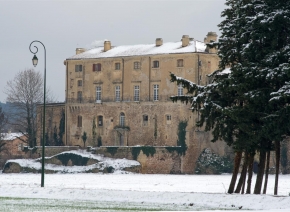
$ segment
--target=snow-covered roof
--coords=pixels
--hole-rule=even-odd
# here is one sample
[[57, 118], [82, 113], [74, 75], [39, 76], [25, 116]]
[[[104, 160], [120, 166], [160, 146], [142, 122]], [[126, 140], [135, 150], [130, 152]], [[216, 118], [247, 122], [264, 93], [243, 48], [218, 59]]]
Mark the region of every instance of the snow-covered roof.
[[2, 140], [3, 140], [7, 141], [17, 139], [15, 138], [20, 137], [24, 135], [21, 133], [1, 133]]
[[128, 45], [112, 47], [109, 51], [104, 52], [104, 47], [100, 47], [94, 48], [68, 58], [68, 60], [81, 59], [107, 58], [115, 57], [138, 56], [144, 55], [167, 54], [184, 53], [201, 52], [205, 52], [206, 44], [199, 41], [194, 40], [190, 41], [188, 46], [182, 47], [182, 41], [176, 42], [172, 42], [164, 43], [160, 46], [156, 46], [155, 44], [150, 44]]

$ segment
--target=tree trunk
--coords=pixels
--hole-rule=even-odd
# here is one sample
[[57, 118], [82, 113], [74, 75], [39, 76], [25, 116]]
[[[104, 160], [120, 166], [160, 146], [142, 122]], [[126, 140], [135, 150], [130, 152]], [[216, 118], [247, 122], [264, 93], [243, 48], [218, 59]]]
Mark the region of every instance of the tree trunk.
[[245, 172], [245, 176], [244, 177], [242, 189], [241, 194], [244, 194], [245, 192], [245, 187], [246, 181], [247, 175], [246, 177], [247, 173], [248, 172]]
[[276, 171], [275, 175], [276, 173], [275, 179], [274, 194], [275, 195], [279, 194], [278, 193], [278, 180], [279, 176], [280, 160], [280, 141], [275, 141], [275, 150], [276, 162], [275, 173]]
[[270, 155], [270, 150], [268, 150], [267, 153], [266, 169], [265, 178], [264, 185], [263, 194], [266, 194], [267, 186], [268, 179], [269, 169]]
[[250, 156], [248, 153], [246, 156], [246, 161], [247, 163], [246, 164], [245, 171], [243, 179], [243, 184], [241, 194], [244, 194], [245, 193], [245, 189], [247, 174], [247, 170], [249, 162], [249, 158]]
[[250, 194], [251, 192], [251, 187], [252, 179], [253, 171], [254, 155], [256, 154], [250, 154], [249, 158], [248, 167], [248, 178], [247, 185], [246, 194]]
[[261, 192], [262, 185], [264, 173], [265, 167], [266, 155], [266, 151], [263, 149], [260, 150], [259, 163], [259, 167], [257, 175], [256, 182], [254, 190], [254, 194], [260, 194]]
[[242, 169], [238, 184], [236, 188], [235, 193], [240, 193], [242, 187], [246, 177], [247, 170], [247, 166], [248, 162], [247, 164], [248, 158], [247, 153], [245, 153], [244, 156], [243, 166]]
[[234, 168], [233, 172], [232, 177], [228, 191], [229, 194], [230, 192], [230, 194], [234, 192], [234, 189], [237, 177], [239, 170], [240, 162], [241, 164], [242, 152], [240, 151], [238, 152], [236, 152], [235, 157], [234, 164]]

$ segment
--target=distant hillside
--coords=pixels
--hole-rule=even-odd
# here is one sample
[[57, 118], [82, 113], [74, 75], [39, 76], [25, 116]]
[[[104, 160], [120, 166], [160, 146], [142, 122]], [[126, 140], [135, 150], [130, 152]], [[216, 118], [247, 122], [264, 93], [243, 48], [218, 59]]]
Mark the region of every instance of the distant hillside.
[[5, 113], [8, 118], [8, 122], [4, 128], [4, 132], [12, 131], [13, 132], [19, 132], [19, 129], [16, 129], [14, 125], [11, 123], [15, 122], [13, 121], [13, 117], [14, 116], [10, 115], [16, 112], [16, 109], [12, 107], [12, 103], [6, 103], [0, 102], [0, 107], [2, 107], [2, 111]]
[[11, 103], [4, 103], [0, 102], [0, 106], [1, 106], [3, 111], [8, 114], [14, 112], [12, 111], [16, 109], [11, 106], [13, 104]]
[[0, 107], [2, 107], [3, 111], [5, 111], [7, 106], [6, 103], [2, 103], [0, 100]]

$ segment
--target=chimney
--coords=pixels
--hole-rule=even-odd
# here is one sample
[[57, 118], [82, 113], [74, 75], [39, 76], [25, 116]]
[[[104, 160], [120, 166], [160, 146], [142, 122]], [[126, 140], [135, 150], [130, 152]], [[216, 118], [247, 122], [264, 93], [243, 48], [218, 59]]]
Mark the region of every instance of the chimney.
[[188, 46], [189, 42], [189, 35], [183, 35], [182, 38], [182, 47], [184, 47]]
[[205, 39], [204, 37], [204, 43], [208, 43], [217, 41], [217, 34], [214, 32], [208, 32], [208, 34], [207, 34]]
[[156, 47], [163, 45], [163, 39], [161, 38], [156, 38]]
[[[208, 33], [204, 39], [204, 43], [209, 43], [217, 41], [217, 37], [218, 37], [216, 33], [214, 32], [208, 32]], [[208, 53], [217, 53], [217, 49], [215, 48], [211, 48], [207, 47], [206, 50]]]
[[84, 48], [76, 48], [76, 55], [82, 53], [86, 51], [86, 49]]
[[111, 49], [111, 42], [109, 41], [104, 41], [104, 52], [105, 52]]

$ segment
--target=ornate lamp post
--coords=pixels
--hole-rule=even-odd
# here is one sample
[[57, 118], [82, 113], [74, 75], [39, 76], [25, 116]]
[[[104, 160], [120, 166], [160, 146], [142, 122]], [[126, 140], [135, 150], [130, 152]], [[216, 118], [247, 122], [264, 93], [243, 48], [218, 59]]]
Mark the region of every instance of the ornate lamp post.
[[38, 51], [38, 50], [37, 46], [33, 46], [37, 49], [36, 50], [35, 52], [31, 50], [31, 47], [32, 43], [37, 43], [35, 42], [42, 44], [42, 45], [44, 49], [44, 92], [43, 97], [44, 95], [43, 106], [43, 131], [42, 148], [42, 163], [41, 180], [41, 187], [44, 187], [44, 169], [45, 151], [45, 119], [46, 101], [46, 49], [43, 43], [39, 41], [36, 40], [30, 43], [29, 49], [34, 55], [32, 61], [32, 62], [35, 68], [36, 67], [38, 62], [38, 58], [37, 58], [36, 54]]

